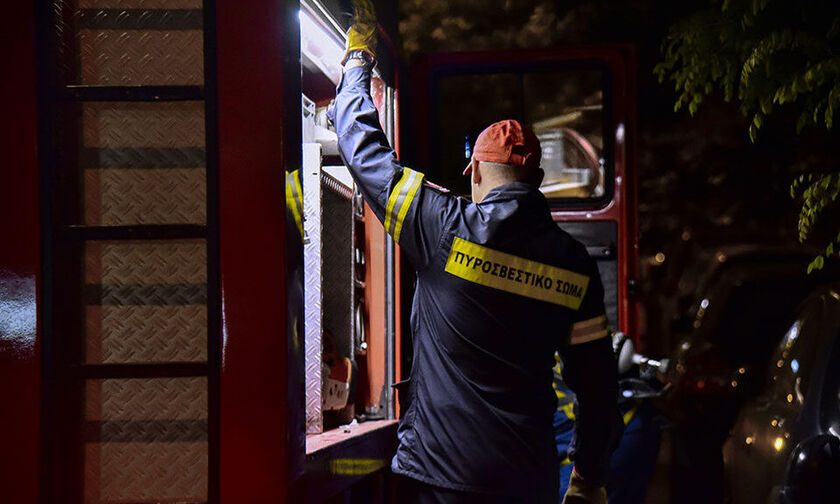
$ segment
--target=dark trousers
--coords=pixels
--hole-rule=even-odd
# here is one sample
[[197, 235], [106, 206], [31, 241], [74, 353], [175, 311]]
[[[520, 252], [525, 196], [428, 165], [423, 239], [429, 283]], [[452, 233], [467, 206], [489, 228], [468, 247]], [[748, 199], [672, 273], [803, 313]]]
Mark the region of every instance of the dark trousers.
[[[398, 504], [544, 504], [557, 504], [556, 494], [548, 495], [542, 498], [532, 496], [524, 497], [504, 496], [480, 493], [476, 493], [453, 490], [428, 484], [408, 477], [399, 477], [399, 493]], [[511, 489], [511, 490], [525, 492], [531, 489]]]

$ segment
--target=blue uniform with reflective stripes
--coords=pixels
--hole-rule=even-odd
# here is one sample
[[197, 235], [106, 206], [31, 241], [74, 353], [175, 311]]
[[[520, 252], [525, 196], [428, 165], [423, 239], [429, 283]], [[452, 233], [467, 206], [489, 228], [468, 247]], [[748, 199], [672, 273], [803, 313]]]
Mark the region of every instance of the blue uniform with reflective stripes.
[[559, 462], [554, 442], [552, 419], [558, 403], [552, 386], [555, 351], [559, 350], [566, 361], [566, 381], [576, 390], [580, 410], [573, 460], [582, 475], [596, 483], [605, 480], [617, 413], [615, 363], [607, 330], [602, 287], [597, 268], [582, 245], [553, 223], [545, 197], [530, 184], [516, 182], [495, 188], [478, 205], [425, 185], [422, 173], [401, 167], [382, 130], [369, 90], [370, 68], [357, 66], [346, 71], [336, 99], [334, 114], [340, 152], [368, 204], [414, 265], [418, 276], [411, 317], [414, 355], [408, 393], [412, 398], [400, 421], [398, 450], [392, 462], [393, 471], [433, 485], [457, 490], [515, 496], [529, 502], [556, 502]]

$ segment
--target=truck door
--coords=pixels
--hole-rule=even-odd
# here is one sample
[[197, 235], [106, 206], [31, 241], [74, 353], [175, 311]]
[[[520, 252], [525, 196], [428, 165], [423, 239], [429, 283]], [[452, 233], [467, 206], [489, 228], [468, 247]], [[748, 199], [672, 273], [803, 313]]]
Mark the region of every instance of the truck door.
[[553, 217], [557, 224], [587, 246], [589, 253], [597, 262], [605, 288], [605, 303], [611, 328], [638, 338], [631, 295], [637, 274], [636, 180], [632, 143], [635, 132], [634, 87], [634, 55], [630, 47], [616, 46], [605, 48], [573, 49], [558, 51], [451, 53], [429, 55], [414, 68], [410, 103], [413, 131], [404, 131], [402, 138], [415, 138], [414, 145], [404, 145], [405, 159], [427, 173], [427, 178], [457, 192], [469, 194], [469, 182], [459, 174], [468, 161], [477, 136], [488, 124], [512, 117], [530, 125], [540, 139], [542, 147], [542, 166], [546, 173], [541, 189], [549, 200]]

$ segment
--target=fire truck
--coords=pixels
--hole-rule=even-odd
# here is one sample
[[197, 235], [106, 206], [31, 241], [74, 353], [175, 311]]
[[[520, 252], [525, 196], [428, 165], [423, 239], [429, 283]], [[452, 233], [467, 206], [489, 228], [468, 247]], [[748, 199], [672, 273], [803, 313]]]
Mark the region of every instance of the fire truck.
[[[413, 285], [411, 266], [360, 197], [341, 161], [325, 110], [336, 91], [351, 6], [340, 0], [263, 1], [183, 0], [40, 0], [7, 5], [2, 36], [9, 53], [3, 138], [6, 160], [0, 192], [0, 217], [6, 237], [0, 250], [0, 424], [3, 449], [0, 500], [11, 503], [88, 503], [392, 502], [396, 484], [388, 471], [400, 412], [393, 386], [411, 371], [411, 336], [408, 323]], [[457, 193], [468, 192], [459, 176], [479, 131], [495, 120], [514, 117], [530, 124], [542, 141], [544, 186], [556, 222], [586, 245], [602, 276], [610, 325], [638, 338], [633, 289], [637, 271], [634, 141], [634, 53], [625, 46], [563, 48], [558, 50], [433, 54], [410, 64], [399, 57], [396, 3], [377, 1], [379, 49], [372, 89], [382, 127], [403, 162]], [[298, 188], [301, 214], [294, 218], [288, 187]]]

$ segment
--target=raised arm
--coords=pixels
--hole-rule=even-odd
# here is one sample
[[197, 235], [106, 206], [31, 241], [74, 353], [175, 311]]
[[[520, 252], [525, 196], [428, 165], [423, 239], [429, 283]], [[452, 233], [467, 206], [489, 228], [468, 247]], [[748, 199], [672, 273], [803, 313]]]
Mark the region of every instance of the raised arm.
[[401, 166], [380, 125], [378, 114], [370, 94], [371, 63], [362, 63], [346, 69], [336, 97], [332, 118], [338, 134], [339, 151], [345, 164], [349, 169], [364, 198], [390, 235], [406, 250], [418, 269], [428, 263], [434, 253], [446, 221], [456, 203], [455, 199], [424, 185], [424, 174]]

